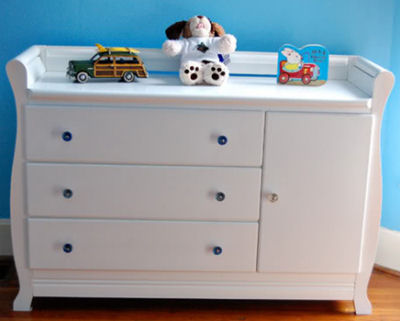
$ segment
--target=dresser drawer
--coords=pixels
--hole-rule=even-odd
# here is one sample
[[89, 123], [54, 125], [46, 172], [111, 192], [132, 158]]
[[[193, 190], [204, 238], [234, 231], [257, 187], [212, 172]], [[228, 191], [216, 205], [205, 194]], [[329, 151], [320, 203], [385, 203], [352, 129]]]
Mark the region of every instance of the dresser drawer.
[[28, 227], [29, 237], [29, 253], [30, 267], [37, 269], [98, 269], [143, 270], [208, 271], [255, 271], [258, 227], [258, 223], [235, 223], [132, 221], [100, 220], [29, 219]]
[[246, 168], [200, 167], [117, 165], [31, 164], [27, 164], [27, 178], [28, 212], [30, 216], [59, 217], [158, 219], [177, 220], [199, 220], [220, 221], [224, 220], [239, 221], [257, 221], [259, 217], [259, 207], [261, 168]]
[[186, 165], [220, 165], [261, 166], [264, 119], [264, 112], [211, 111], [177, 110], [154, 109], [70, 107], [49, 107], [27, 106], [25, 112], [26, 128], [25, 132], [26, 150], [27, 159], [35, 161], [52, 161], [75, 162]]

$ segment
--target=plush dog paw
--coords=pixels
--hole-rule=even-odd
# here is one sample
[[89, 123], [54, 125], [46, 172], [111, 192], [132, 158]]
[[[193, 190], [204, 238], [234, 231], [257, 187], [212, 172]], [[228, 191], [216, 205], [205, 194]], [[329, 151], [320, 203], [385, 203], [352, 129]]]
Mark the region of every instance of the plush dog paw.
[[181, 52], [182, 48], [182, 44], [178, 41], [172, 40], [168, 40], [163, 43], [162, 49], [165, 54], [169, 56], [174, 56], [178, 55]]
[[236, 49], [237, 40], [236, 39], [233, 35], [227, 34], [226, 34], [222, 36], [218, 43], [218, 51], [222, 54], [229, 54], [235, 51]]
[[195, 85], [201, 83], [203, 80], [203, 65], [200, 63], [192, 61], [189, 61], [181, 66], [179, 74], [179, 76], [183, 84], [190, 85]]
[[229, 73], [228, 69], [224, 64], [220, 63], [209, 63], [204, 67], [203, 78], [203, 79], [207, 84], [219, 86], [225, 83], [228, 77], [229, 77]]

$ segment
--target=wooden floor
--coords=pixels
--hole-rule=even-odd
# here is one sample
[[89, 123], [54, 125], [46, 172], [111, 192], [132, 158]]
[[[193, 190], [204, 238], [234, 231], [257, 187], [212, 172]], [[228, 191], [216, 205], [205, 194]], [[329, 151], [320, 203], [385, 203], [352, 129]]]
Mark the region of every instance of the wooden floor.
[[42, 298], [33, 299], [33, 312], [15, 312], [11, 310], [13, 300], [18, 290], [15, 271], [2, 272], [1, 265], [5, 263], [0, 261], [0, 321], [7, 320], [69, 320], [73, 321], [88, 320], [124, 320], [157, 321], [161, 320], [204, 321], [219, 321], [232, 320], [243, 321], [262, 320], [285, 321], [340, 321], [353, 320], [400, 321], [400, 278], [375, 269], [370, 283], [369, 294], [374, 309], [373, 316], [355, 316], [352, 302], [348, 301], [279, 301], [231, 300], [186, 300], [122, 299], [84, 299]]

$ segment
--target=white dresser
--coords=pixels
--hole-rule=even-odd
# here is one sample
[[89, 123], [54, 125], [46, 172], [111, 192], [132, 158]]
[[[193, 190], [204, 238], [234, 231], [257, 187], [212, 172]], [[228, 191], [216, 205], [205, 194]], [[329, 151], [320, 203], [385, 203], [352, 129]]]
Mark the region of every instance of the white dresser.
[[380, 127], [384, 107], [393, 85], [393, 74], [362, 58], [354, 56], [330, 56], [330, 80], [322, 87], [276, 85], [276, 78], [260, 76], [276, 73], [276, 53], [238, 52], [232, 55], [230, 69], [233, 74], [224, 87], [201, 86], [189, 87], [181, 85], [177, 76], [178, 61], [164, 56], [159, 50], [143, 49], [141, 55], [148, 70], [153, 71], [148, 79], [140, 79], [133, 83], [92, 80], [85, 84], [72, 83], [65, 75], [67, 60], [86, 59], [94, 53], [94, 48], [33, 46], [8, 63], [7, 70], [15, 95], [18, 123], [11, 191], [11, 217], [13, 248], [21, 289], [14, 303], [14, 310], [29, 310], [33, 296], [96, 297], [354, 300], [357, 314], [370, 314], [372, 309], [367, 297], [367, 287], [374, 261], [381, 206]]

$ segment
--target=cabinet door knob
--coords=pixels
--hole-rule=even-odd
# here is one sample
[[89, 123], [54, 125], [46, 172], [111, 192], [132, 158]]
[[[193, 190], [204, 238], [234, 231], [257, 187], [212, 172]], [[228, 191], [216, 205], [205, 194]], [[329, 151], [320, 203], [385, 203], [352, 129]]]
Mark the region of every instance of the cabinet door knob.
[[65, 189], [64, 188], [63, 193], [64, 198], [69, 199], [73, 196], [73, 191], [70, 189]]
[[221, 145], [226, 145], [228, 141], [227, 137], [222, 135], [223, 136], [219, 136], [218, 139], [218, 144]]
[[220, 192], [216, 193], [216, 200], [221, 202], [222, 201], [225, 199], [225, 194], [223, 192]]
[[219, 246], [215, 246], [213, 249], [213, 251], [214, 255], [218, 255], [222, 254], [222, 250], [223, 251], [221, 247]]
[[73, 248], [72, 244], [68, 243], [67, 243], [63, 245], [63, 251], [66, 253], [71, 253], [73, 249]]
[[274, 193], [270, 194], [268, 196], [269, 201], [272, 202], [276, 202], [280, 199], [279, 198], [278, 194]]
[[62, 139], [66, 142], [68, 142], [72, 140], [72, 133], [68, 131], [64, 131], [66, 132], [63, 132], [62, 137]]

